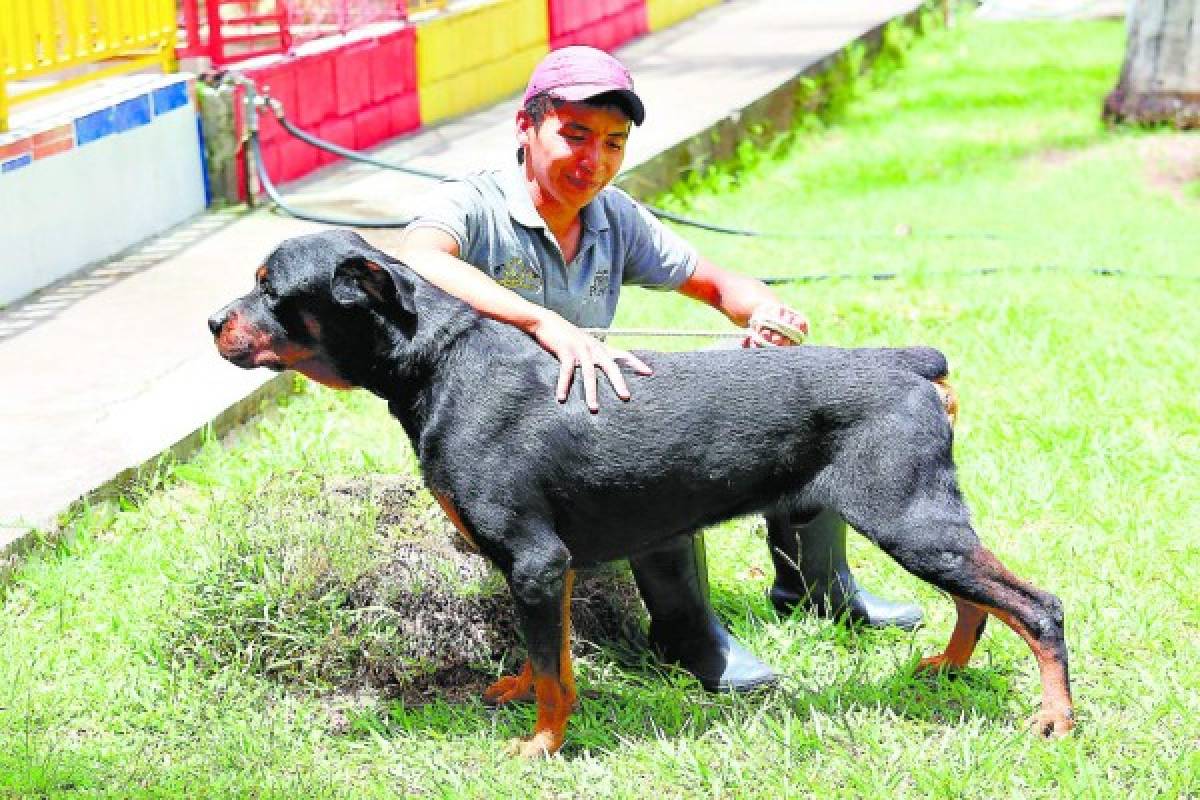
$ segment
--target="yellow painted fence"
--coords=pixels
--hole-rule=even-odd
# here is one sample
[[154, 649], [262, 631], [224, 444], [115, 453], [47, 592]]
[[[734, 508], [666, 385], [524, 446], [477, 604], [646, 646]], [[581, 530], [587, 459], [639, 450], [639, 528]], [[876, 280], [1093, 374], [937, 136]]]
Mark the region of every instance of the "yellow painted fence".
[[[548, 50], [548, 0], [485, 0], [477, 5], [456, 9], [452, 4], [447, 13], [424, 20], [417, 19], [417, 60], [421, 121], [428, 123], [461, 114], [486, 105], [522, 89], [535, 65]], [[722, 0], [645, 0], [650, 31], [661, 30], [718, 3]], [[582, 3], [598, 0], [577, 0]]]
[[706, 8], [719, 4], [722, 0], [646, 0], [649, 29], [652, 33], [675, 24], [688, 17], [693, 15]]
[[[176, 16], [175, 0], [0, 0], [0, 131], [7, 130], [9, 106], [66, 90], [94, 80], [158, 65], [165, 73], [175, 70]], [[10, 85], [18, 81], [30, 81], [28, 89], [9, 95]]]
[[422, 121], [427, 123], [453, 116], [487, 105], [523, 88], [533, 68], [548, 50], [547, 0], [492, 0], [476, 6], [418, 23], [416, 42], [420, 109]]

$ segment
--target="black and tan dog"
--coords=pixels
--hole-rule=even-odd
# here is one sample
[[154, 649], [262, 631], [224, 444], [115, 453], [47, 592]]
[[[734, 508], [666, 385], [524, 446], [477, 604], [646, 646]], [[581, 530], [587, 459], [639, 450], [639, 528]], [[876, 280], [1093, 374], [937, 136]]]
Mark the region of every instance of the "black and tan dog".
[[622, 403], [610, 390], [596, 415], [582, 401], [554, 402], [557, 362], [529, 337], [512, 327], [483, 317], [349, 231], [295, 237], [281, 244], [258, 271], [256, 288], [208, 321], [222, 357], [243, 368], [295, 369], [329, 386], [365, 388], [384, 398], [407, 432], [419, 456], [426, 482], [458, 528], [507, 578], [529, 650], [524, 670], [489, 687], [487, 697], [501, 703], [535, 694], [538, 712], [533, 737], [515, 744], [521, 754], [552, 753], [561, 746], [576, 694], [569, 654], [569, 604], [574, 568], [627, 557], [714, 523], [782, 505], [798, 510], [831, 507], [910, 572], [953, 595], [959, 618], [944, 653], [921, 661], [925, 670], [965, 667], [991, 613], [1027, 641], [1041, 667], [1042, 704], [1032, 723], [1042, 735], [1064, 735], [1073, 725], [1062, 608], [1057, 598], [1012, 575], [980, 544], [957, 486], [951, 455], [952, 430], [939, 384], [947, 372], [944, 356], [928, 348], [882, 349], [785, 348], [639, 355], [655, 370], [651, 377], [631, 376], [633, 400]]

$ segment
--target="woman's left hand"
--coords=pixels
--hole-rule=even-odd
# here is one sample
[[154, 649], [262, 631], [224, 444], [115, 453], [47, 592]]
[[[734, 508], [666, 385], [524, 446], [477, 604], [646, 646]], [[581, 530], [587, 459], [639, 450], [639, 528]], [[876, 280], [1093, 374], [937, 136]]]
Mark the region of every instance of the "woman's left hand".
[[804, 315], [792, 309], [777, 303], [764, 303], [755, 309], [747, 324], [748, 333], [741, 345], [746, 348], [776, 346], [788, 346], [802, 343], [809, 332], [809, 323]]

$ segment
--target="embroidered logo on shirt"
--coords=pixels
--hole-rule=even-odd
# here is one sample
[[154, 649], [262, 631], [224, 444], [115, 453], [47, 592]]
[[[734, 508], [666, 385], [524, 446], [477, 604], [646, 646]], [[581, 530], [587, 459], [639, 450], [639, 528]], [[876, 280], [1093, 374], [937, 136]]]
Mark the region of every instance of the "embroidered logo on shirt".
[[509, 260], [499, 267], [493, 267], [493, 272], [496, 276], [496, 282], [508, 289], [528, 291], [539, 291], [542, 286], [542, 276], [533, 266], [526, 264], [519, 256], [513, 256]]
[[610, 271], [605, 269], [596, 273], [591, 284], [589, 293], [591, 297], [605, 296], [608, 292], [610, 284]]

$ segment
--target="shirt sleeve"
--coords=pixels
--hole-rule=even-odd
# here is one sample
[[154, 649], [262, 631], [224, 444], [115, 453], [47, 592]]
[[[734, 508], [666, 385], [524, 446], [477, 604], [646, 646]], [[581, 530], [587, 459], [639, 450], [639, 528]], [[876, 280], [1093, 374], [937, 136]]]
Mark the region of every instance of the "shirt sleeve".
[[465, 179], [450, 179], [440, 183], [422, 199], [422, 207], [407, 229], [430, 228], [439, 230], [451, 236], [457, 243], [461, 257], [465, 258], [473, 241], [477, 241], [482, 220], [483, 201], [478, 187]]
[[620, 214], [621, 223], [631, 233], [622, 283], [652, 288], [676, 290], [694, 273], [699, 259], [698, 251], [689, 243], [667, 227], [647, 210], [623, 192], [619, 191], [622, 208]]

